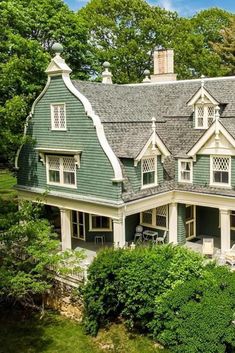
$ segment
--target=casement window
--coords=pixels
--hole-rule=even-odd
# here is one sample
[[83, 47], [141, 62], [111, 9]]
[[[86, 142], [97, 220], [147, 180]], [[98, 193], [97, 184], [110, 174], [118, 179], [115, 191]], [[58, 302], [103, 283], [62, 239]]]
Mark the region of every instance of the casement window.
[[195, 128], [202, 129], [206, 129], [213, 123], [215, 115], [215, 106], [211, 104], [199, 104], [195, 106]]
[[112, 229], [112, 223], [111, 218], [103, 216], [96, 215], [90, 214], [89, 219], [90, 231], [111, 231]]
[[86, 241], [85, 240], [85, 214], [82, 212], [76, 211], [72, 211], [72, 236], [75, 238]]
[[66, 107], [64, 103], [59, 103], [61, 104], [51, 104], [51, 129], [54, 130], [66, 130]]
[[211, 171], [211, 181], [210, 185], [221, 186], [230, 186], [231, 174], [231, 158], [228, 156], [211, 156], [211, 163], [210, 167]]
[[74, 157], [66, 156], [49, 156], [48, 154], [47, 159], [47, 164], [46, 162], [47, 170], [47, 183], [53, 185], [60, 185], [68, 187], [75, 187], [76, 185], [76, 170], [75, 161]]
[[178, 178], [179, 182], [193, 183], [192, 182], [192, 178], [193, 172], [192, 174], [193, 168], [193, 164], [191, 160], [184, 160], [180, 159], [178, 162]]
[[144, 157], [146, 158], [142, 158], [141, 163], [142, 184], [142, 188], [150, 187], [156, 185], [157, 185], [157, 161], [156, 157]]
[[142, 225], [153, 228], [164, 229], [164, 230], [168, 229], [168, 205], [164, 205], [157, 208], [147, 210], [141, 213], [141, 218], [140, 220]]

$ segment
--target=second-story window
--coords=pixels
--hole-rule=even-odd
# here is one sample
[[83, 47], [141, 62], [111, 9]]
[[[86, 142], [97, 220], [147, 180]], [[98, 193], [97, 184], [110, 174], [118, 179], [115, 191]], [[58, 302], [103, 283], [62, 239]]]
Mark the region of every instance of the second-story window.
[[195, 127], [199, 129], [207, 129], [213, 122], [215, 114], [215, 109], [214, 105], [210, 104], [197, 104], [195, 108]]
[[178, 170], [178, 178], [179, 182], [184, 182], [191, 183], [192, 181], [192, 161], [185, 159], [187, 160], [180, 160], [178, 161], [179, 165]]
[[76, 169], [74, 157], [66, 156], [60, 157], [62, 156], [47, 156], [47, 183], [53, 185], [60, 185], [70, 187], [75, 187], [76, 185]]
[[142, 188], [153, 186], [157, 184], [157, 162], [156, 157], [145, 157], [147, 158], [142, 158], [141, 163], [142, 181]]
[[211, 156], [211, 185], [224, 186], [230, 186], [231, 175], [231, 158], [226, 156]]
[[52, 104], [51, 107], [51, 126], [52, 130], [66, 130], [66, 111], [64, 102], [59, 104]]

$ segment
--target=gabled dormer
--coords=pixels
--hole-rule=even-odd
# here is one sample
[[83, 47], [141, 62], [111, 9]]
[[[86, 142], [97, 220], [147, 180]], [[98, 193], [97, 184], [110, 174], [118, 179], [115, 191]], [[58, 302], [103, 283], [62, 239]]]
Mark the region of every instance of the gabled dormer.
[[219, 102], [205, 89], [204, 84], [204, 79], [202, 79], [200, 88], [194, 95], [187, 104], [193, 108], [194, 118], [194, 128], [197, 129], [208, 129], [215, 119], [216, 110], [219, 106]]

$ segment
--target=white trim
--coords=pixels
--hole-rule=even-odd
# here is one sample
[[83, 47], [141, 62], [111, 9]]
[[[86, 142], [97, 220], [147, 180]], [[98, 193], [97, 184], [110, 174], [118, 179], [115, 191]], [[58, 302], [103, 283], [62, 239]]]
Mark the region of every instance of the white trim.
[[84, 107], [86, 114], [91, 118], [96, 129], [97, 136], [101, 146], [102, 147], [110, 162], [113, 168], [114, 172], [114, 177], [113, 181], [118, 182], [120, 182], [124, 180], [122, 173], [121, 167], [118, 159], [111, 148], [108, 142], [104, 132], [104, 129], [99, 116], [94, 113], [92, 106], [88, 99], [78, 91], [72, 83], [70, 79], [69, 75], [64, 73], [63, 75], [62, 73], [62, 78], [66, 86], [70, 91], [72, 93], [81, 101]]
[[[151, 187], [156, 186], [158, 185], [157, 170], [158, 170], [157, 165], [157, 156], [146, 156], [141, 159], [141, 189], [145, 189]], [[149, 159], [154, 159], [154, 181], [153, 183], [144, 185], [143, 182], [143, 175], [144, 177], [143, 168], [143, 162]]]
[[[202, 104], [200, 103], [195, 105], [194, 114], [195, 129], [203, 130], [208, 129], [209, 126], [208, 121], [208, 107], [212, 107], [214, 108], [214, 112], [213, 121], [215, 120], [215, 110], [216, 106], [213, 104], [207, 104], [209, 103]], [[198, 111], [199, 107], [202, 107], [203, 109], [203, 116], [199, 118], [203, 119], [203, 125], [201, 126], [198, 125], [198, 118], [199, 120]]]
[[218, 134], [221, 132], [224, 136], [230, 143], [235, 149], [235, 140], [230, 134], [223, 126], [220, 121], [214, 121], [212, 125], [205, 132], [202, 136], [196, 143], [188, 152], [187, 155], [191, 157], [194, 157], [200, 150], [203, 146], [209, 139], [213, 134]]
[[[193, 177], [193, 161], [188, 159], [179, 159], [178, 162], [178, 181], [182, 183], [192, 183]], [[181, 180], [181, 163], [183, 162], [190, 163], [190, 179], [188, 180]]]
[[[66, 103], [64, 102], [54, 102], [56, 103], [52, 103], [50, 104], [51, 118], [51, 131], [67, 131], [67, 127], [66, 112]], [[55, 128], [54, 123], [54, 107], [56, 106], [60, 106], [58, 105], [63, 106], [64, 106], [64, 116], [65, 124], [65, 128]]]
[[[68, 157], [69, 156], [54, 155], [48, 156], [47, 154], [46, 159], [46, 166], [47, 184], [50, 185], [58, 186], [75, 189], [77, 188], [77, 179], [76, 166], [74, 157], [73, 156], [74, 162], [74, 168], [75, 166], [74, 172], [75, 184], [68, 184], [64, 183], [63, 168], [63, 161], [64, 157]], [[51, 182], [49, 179], [49, 158], [52, 157], [58, 157], [60, 161], [60, 167], [59, 172], [60, 180], [57, 184], [57, 182]]]
[[[111, 218], [106, 216], [94, 214], [89, 214], [89, 231], [92, 232], [108, 232], [112, 231], [112, 222]], [[108, 218], [109, 222], [109, 228], [93, 228], [92, 225], [92, 217], [104, 217]]]
[[[210, 186], [220, 187], [225, 188], [231, 188], [231, 156], [225, 155], [210, 155]], [[223, 158], [228, 158], [229, 160], [228, 180], [228, 183], [219, 183], [213, 182], [213, 158], [216, 158], [214, 157]]]
[[197, 103], [198, 99], [204, 96], [214, 105], [218, 105], [219, 103], [219, 102], [215, 100], [207, 90], [203, 87], [201, 87], [196, 93], [189, 101], [187, 104], [189, 106], [195, 105]]
[[35, 100], [32, 105], [31, 112], [31, 114], [34, 114], [35, 109], [36, 105], [41, 98], [43, 97], [47, 90], [49, 86], [51, 81], [51, 77], [49, 75], [47, 81], [47, 82], [44, 88], [37, 98]]
[[[156, 145], [164, 156], [166, 157], [170, 155], [170, 153], [169, 151], [158, 135], [157, 133], [152, 133], [150, 137], [146, 143], [143, 148], [137, 156], [134, 161], [134, 165], [136, 166], [146, 153], [149, 147], [152, 143], [155, 138]], [[154, 156], [154, 152], [155, 154], [154, 149], [153, 148], [152, 152]], [[155, 146], [152, 147], [155, 148]]]

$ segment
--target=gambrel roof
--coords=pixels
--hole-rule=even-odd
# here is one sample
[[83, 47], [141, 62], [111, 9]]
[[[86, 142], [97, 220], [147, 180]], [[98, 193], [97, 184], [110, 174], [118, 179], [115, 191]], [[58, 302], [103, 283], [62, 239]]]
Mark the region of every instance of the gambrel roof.
[[[74, 86], [89, 100], [96, 114], [98, 114], [104, 126], [106, 136], [113, 150], [118, 157], [135, 158], [151, 134], [151, 119], [154, 115], [156, 119], [156, 131], [159, 136], [173, 156], [185, 156], [187, 152], [198, 140], [203, 135], [204, 131], [194, 129], [192, 113], [192, 107], [188, 106], [189, 100], [197, 93], [201, 86], [201, 79], [149, 84], [122, 85], [97, 83], [80, 81], [73, 81]], [[215, 100], [219, 102], [221, 109], [221, 120], [228, 131], [235, 136], [235, 122], [229, 118], [235, 117], [235, 77], [225, 78], [216, 78], [204, 79], [204, 87]]]

